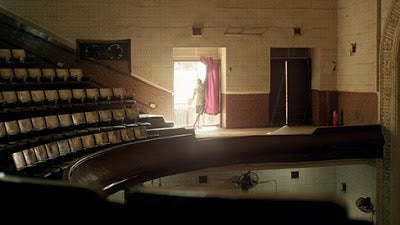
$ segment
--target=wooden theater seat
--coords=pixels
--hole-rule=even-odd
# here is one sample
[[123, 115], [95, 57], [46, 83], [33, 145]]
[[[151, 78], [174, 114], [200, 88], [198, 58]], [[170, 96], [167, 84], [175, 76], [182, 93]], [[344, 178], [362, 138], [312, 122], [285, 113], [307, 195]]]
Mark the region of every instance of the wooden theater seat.
[[12, 57], [11, 50], [9, 49], [0, 49], [0, 59], [1, 59], [6, 63], [10, 63]]
[[27, 57], [25, 49], [11, 49], [11, 58], [15, 61], [19, 62], [20, 63], [24, 63]]
[[14, 81], [19, 82], [26, 82], [28, 78], [28, 72], [26, 68], [15, 68], [13, 69], [14, 73]]
[[28, 72], [28, 76], [27, 81], [33, 82], [37, 82], [38, 84], [40, 81], [42, 76], [42, 72], [40, 68], [28, 68], [27, 70]]
[[12, 82], [14, 77], [14, 73], [12, 68], [0, 68], [0, 75], [1, 81], [6, 82]]

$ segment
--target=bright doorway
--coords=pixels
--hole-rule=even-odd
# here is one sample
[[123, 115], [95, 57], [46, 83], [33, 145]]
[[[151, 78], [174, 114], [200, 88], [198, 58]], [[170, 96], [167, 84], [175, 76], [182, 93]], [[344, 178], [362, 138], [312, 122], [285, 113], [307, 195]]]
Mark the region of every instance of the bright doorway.
[[[197, 78], [204, 80], [206, 76], [206, 65], [198, 61], [175, 61], [174, 64], [174, 121], [177, 126], [192, 126], [196, 118], [195, 103], [189, 104], [192, 97], [193, 93], [196, 83]], [[220, 118], [220, 114], [214, 115], [209, 115], [205, 113], [200, 117], [200, 124], [203, 126], [214, 126], [219, 125]]]

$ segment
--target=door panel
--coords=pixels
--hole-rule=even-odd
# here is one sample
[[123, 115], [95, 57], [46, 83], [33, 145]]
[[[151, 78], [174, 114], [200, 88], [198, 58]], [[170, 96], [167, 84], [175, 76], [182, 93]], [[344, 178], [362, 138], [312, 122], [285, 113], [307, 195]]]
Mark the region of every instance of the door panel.
[[307, 59], [271, 59], [271, 81], [270, 104], [270, 126], [282, 126], [286, 124], [286, 101], [285, 68], [285, 61], [287, 61], [288, 83], [288, 125], [307, 125], [311, 124], [311, 60]]

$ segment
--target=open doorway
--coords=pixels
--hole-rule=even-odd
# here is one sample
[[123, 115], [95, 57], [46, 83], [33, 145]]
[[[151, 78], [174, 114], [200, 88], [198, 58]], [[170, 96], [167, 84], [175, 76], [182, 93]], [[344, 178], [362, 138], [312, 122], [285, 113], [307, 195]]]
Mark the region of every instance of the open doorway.
[[[207, 68], [205, 64], [199, 61], [175, 61], [174, 64], [174, 120], [176, 125], [181, 126], [192, 126], [196, 118], [196, 114], [195, 101], [191, 102], [190, 100], [193, 96], [193, 92], [196, 86], [197, 79], [205, 80], [207, 71]], [[204, 113], [200, 118], [200, 123], [203, 126], [218, 126], [220, 121], [220, 114], [212, 115]]]

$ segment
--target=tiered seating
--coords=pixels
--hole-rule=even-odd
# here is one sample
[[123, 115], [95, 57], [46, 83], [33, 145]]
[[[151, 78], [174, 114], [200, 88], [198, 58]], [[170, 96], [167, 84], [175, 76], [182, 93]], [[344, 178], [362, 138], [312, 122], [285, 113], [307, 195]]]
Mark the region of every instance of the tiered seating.
[[41, 68], [21, 67], [20, 65], [17, 67], [10, 67], [0, 68], [0, 86], [2, 90], [15, 90], [20, 89], [23, 83], [23, 88], [30, 89], [44, 89], [55, 88], [59, 89], [73, 86], [77, 88], [78, 87], [86, 87], [90, 85], [90, 77], [84, 74], [80, 68], [73, 68], [69, 69], [63, 68]]
[[[146, 133], [148, 124], [139, 122], [139, 111], [134, 106], [136, 102], [133, 97], [126, 94], [124, 88], [96, 88], [91, 86], [88, 77], [84, 75], [81, 69], [75, 68], [25, 68], [19, 67], [0, 68], [0, 118], [0, 170], [19, 175], [50, 178], [54, 177], [59, 178], [63, 170], [73, 161], [87, 154], [116, 145], [157, 136]], [[5, 60], [10, 60], [8, 53], [4, 50]], [[0, 59], [2, 56], [2, 51], [0, 51]]]

